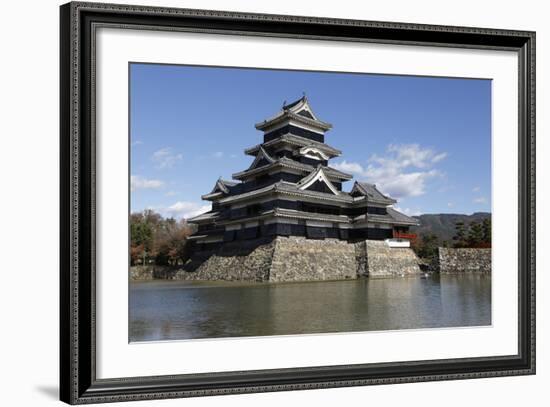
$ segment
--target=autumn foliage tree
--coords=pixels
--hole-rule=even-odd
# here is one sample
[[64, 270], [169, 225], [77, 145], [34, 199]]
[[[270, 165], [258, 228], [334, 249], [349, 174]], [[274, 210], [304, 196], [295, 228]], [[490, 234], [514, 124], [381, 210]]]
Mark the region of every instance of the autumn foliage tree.
[[178, 220], [171, 218], [164, 218], [159, 214], [151, 210], [146, 210], [142, 212], [130, 214], [130, 234], [131, 238], [130, 253], [131, 264], [136, 265], [141, 264], [170, 265], [174, 266], [179, 264], [183, 264], [189, 257], [189, 246], [187, 238], [193, 233], [193, 229], [187, 223], [184, 219]]

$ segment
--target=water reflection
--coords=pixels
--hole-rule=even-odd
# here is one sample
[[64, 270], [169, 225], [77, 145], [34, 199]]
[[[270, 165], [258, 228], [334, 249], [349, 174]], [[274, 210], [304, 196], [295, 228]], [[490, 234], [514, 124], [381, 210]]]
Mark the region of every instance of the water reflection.
[[293, 283], [275, 284], [155, 281], [149, 282], [134, 282], [130, 284], [130, 341], [135, 341], [296, 334], [465, 326], [491, 325], [491, 280], [489, 276], [468, 275], [464, 276], [438, 276], [425, 279], [417, 278], [406, 278], [371, 280], [367, 279], [326, 282]]

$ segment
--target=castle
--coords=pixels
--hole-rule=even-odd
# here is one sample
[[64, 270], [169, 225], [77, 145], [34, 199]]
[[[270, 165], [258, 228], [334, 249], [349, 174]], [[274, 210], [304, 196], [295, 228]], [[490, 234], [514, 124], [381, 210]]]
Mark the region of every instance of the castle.
[[254, 158], [248, 169], [232, 174], [233, 181], [218, 179], [210, 192], [202, 196], [203, 200], [212, 202], [212, 210], [187, 220], [198, 226], [197, 232], [190, 237], [198, 250], [213, 250], [229, 242], [279, 236], [296, 236], [311, 239], [336, 239], [351, 242], [374, 240], [413, 238], [408, 232], [409, 227], [417, 224], [416, 220], [391, 207], [397, 201], [381, 193], [374, 184], [356, 181], [349, 193], [342, 190], [342, 183], [352, 180], [353, 176], [328, 165], [330, 160], [341, 155], [341, 151], [325, 143], [325, 133], [331, 129], [332, 125], [319, 119], [312, 109], [306, 95], [292, 103], [285, 104], [277, 114], [255, 125], [256, 129], [263, 131], [263, 143], [247, 148], [244, 152]]

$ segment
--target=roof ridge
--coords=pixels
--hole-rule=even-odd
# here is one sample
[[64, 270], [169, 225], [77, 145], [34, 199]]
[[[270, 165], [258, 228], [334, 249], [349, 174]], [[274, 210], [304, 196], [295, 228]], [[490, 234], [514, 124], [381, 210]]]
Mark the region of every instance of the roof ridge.
[[362, 194], [368, 198], [375, 200], [380, 200], [385, 201], [388, 203], [394, 203], [398, 201], [380, 191], [375, 184], [362, 181], [355, 181], [354, 185], [351, 192], [358, 188]]
[[266, 159], [271, 163], [275, 161], [276, 159], [273, 158], [265, 149], [261, 144], [259, 148], [259, 153], [261, 152]]
[[282, 108], [286, 110], [287, 110], [297, 105], [301, 102], [306, 102], [307, 100], [307, 96], [306, 98], [305, 93], [303, 96], [293, 102], [286, 104], [286, 100], [284, 101], [283, 106]]
[[226, 184], [231, 185], [235, 185], [239, 183], [234, 181], [224, 179], [221, 177], [220, 176], [218, 180], [223, 183]]

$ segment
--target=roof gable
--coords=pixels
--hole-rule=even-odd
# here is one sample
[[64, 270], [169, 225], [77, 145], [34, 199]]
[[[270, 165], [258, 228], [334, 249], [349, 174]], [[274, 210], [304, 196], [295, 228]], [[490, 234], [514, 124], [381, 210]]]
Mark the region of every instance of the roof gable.
[[237, 185], [237, 183], [235, 182], [224, 180], [220, 177], [216, 182], [213, 188], [210, 193], [200, 196], [204, 200], [215, 200], [230, 194], [230, 187]]
[[316, 170], [312, 172], [297, 183], [298, 188], [301, 190], [306, 190], [316, 185], [320, 182], [325, 184], [328, 189], [335, 195], [339, 195], [340, 191], [334, 186], [325, 173], [322, 166], [320, 164]]
[[312, 119], [313, 119], [313, 118], [312, 114], [308, 111], [304, 109], [304, 110], [301, 111], [296, 114], [298, 114], [305, 117]]
[[276, 160], [268, 154], [266, 150], [261, 146], [260, 146], [257, 154], [254, 160], [248, 169], [249, 170], [256, 169], [254, 168], [260, 167], [267, 164], [271, 164], [275, 162]]
[[385, 195], [377, 189], [376, 185], [364, 182], [358, 182], [356, 181], [350, 193], [353, 196], [361, 195], [367, 197], [367, 201], [372, 201], [389, 204], [398, 202], [397, 201]]
[[420, 222], [416, 219], [412, 217], [406, 215], [398, 211], [392, 207], [388, 207], [387, 209], [388, 215], [389, 215], [397, 222], [399, 222], [403, 224], [418, 225], [419, 223]]
[[283, 111], [287, 111], [314, 120], [318, 120], [317, 116], [314, 113], [312, 109], [306, 96], [304, 95], [303, 97], [287, 105], [283, 105]]
[[319, 160], [329, 160], [330, 156], [318, 148], [311, 146], [305, 146], [298, 150], [299, 154], [309, 158], [311, 158]]
[[285, 103], [280, 111], [274, 116], [255, 125], [256, 129], [267, 131], [275, 126], [288, 121], [299, 123], [303, 126], [308, 126], [321, 131], [324, 132], [332, 128], [332, 124], [324, 122], [317, 117], [313, 111], [306, 96], [303, 97], [289, 104]]

